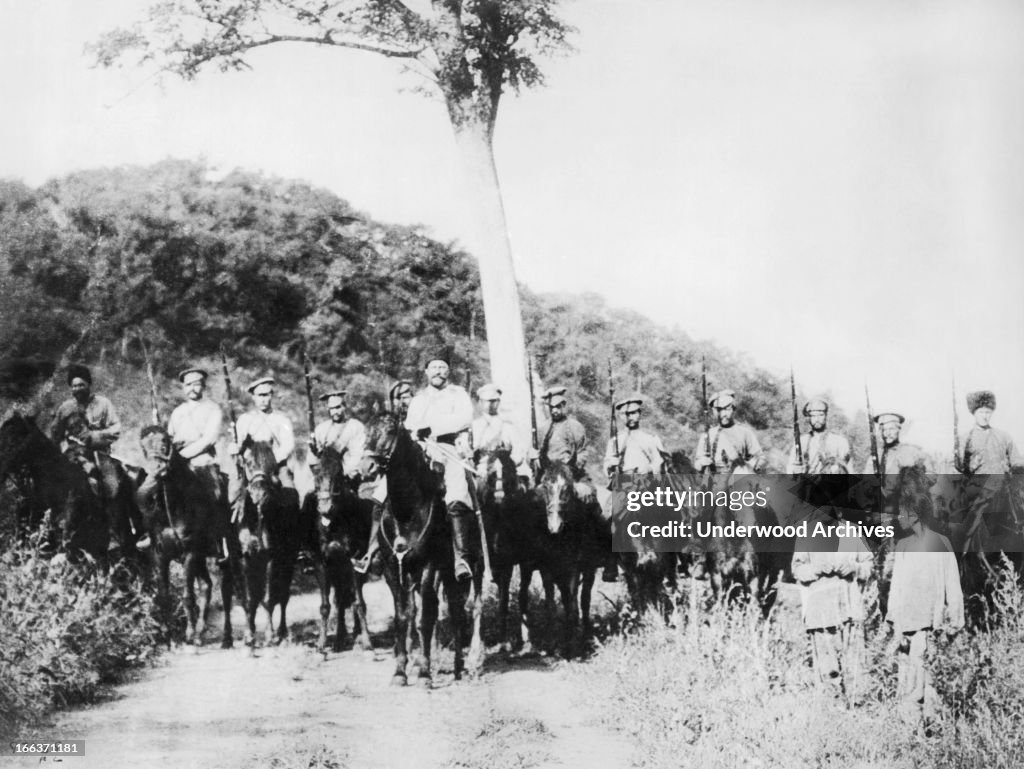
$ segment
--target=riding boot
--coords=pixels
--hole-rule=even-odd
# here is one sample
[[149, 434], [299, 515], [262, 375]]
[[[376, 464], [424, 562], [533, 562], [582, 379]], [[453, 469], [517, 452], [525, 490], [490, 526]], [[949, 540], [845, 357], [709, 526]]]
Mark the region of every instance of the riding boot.
[[471, 553], [471, 544], [472, 513], [465, 504], [458, 502], [453, 502], [448, 505], [449, 518], [451, 522], [455, 565], [455, 579], [461, 581], [471, 579], [472, 571], [469, 561]]

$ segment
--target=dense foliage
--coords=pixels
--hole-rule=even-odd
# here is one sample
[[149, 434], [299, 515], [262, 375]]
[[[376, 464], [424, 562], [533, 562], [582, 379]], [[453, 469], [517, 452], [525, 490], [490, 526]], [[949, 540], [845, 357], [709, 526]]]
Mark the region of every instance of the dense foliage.
[[[282, 378], [297, 382], [303, 348], [307, 349], [322, 381], [357, 378], [363, 407], [382, 395], [389, 379], [418, 376], [423, 350], [442, 341], [454, 345], [455, 380], [477, 385], [489, 378], [479, 279], [475, 261], [453, 244], [432, 240], [423, 228], [380, 224], [358, 213], [342, 198], [304, 183], [237, 171], [221, 176], [200, 162], [169, 160], [147, 168], [130, 167], [79, 172], [32, 189], [14, 181], [0, 184], [0, 357], [44, 356], [55, 360], [93, 316], [99, 320], [77, 357], [142, 364], [135, 337], [141, 330], [156, 358], [160, 386], [174, 392], [173, 374], [182, 363], [204, 357], [213, 362], [220, 344], [225, 344], [236, 366], [275, 370]], [[523, 288], [524, 324], [538, 374], [544, 382], [566, 384], [575, 394], [576, 412], [596, 439], [607, 434], [608, 359], [619, 395], [641, 388], [652, 407], [647, 423], [664, 433], [668, 446], [692, 448], [702, 424], [701, 358], [706, 356], [711, 390], [730, 385], [740, 394], [740, 416], [761, 431], [767, 445], [788, 446], [788, 384], [741, 357], [689, 337], [683, 330], [661, 328], [636, 313], [611, 308], [598, 296], [537, 296]]]

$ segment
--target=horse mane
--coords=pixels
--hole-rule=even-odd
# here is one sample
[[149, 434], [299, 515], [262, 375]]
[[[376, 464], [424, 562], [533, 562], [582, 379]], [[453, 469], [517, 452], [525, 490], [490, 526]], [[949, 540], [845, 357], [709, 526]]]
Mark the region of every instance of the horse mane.
[[271, 476], [276, 476], [277, 458], [276, 460], [271, 443], [262, 441], [254, 441], [249, 444], [249, 456], [246, 463], [253, 472], [261, 472]]

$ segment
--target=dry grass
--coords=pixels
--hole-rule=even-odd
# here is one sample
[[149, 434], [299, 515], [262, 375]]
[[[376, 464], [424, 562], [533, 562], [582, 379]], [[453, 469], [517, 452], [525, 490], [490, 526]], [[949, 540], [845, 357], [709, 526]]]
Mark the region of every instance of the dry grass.
[[765, 624], [757, 612], [744, 607], [720, 608], [699, 614], [699, 621], [670, 629], [651, 617], [629, 634], [609, 639], [591, 661], [580, 668], [579, 681], [586, 697], [607, 703], [602, 723], [631, 737], [637, 748], [637, 765], [648, 767], [973, 767], [1017, 767], [1024, 750], [1024, 619], [1019, 612], [1023, 595], [1010, 579], [999, 589], [1004, 621], [988, 633], [937, 641], [928, 662], [937, 695], [927, 722], [923, 726], [905, 725], [896, 714], [894, 663], [884, 625], [868, 630], [865, 667], [852, 705], [817, 685], [811, 667], [809, 647], [795, 608], [784, 606]]

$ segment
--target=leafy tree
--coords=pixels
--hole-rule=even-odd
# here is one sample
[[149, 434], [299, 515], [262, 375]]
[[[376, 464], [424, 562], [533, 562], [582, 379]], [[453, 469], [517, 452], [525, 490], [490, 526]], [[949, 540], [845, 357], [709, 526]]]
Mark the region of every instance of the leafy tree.
[[523, 429], [528, 424], [525, 354], [519, 298], [493, 152], [493, 137], [502, 93], [543, 83], [543, 76], [536, 62], [538, 56], [568, 49], [567, 36], [572, 29], [555, 14], [557, 0], [204, 0], [168, 0], [151, 6], [147, 22], [106, 33], [93, 48], [99, 63], [109, 66], [130, 50], [189, 80], [210, 64], [226, 70], [248, 67], [247, 54], [271, 44], [299, 43], [367, 51], [398, 60], [425, 77], [433, 90], [443, 98], [461, 155], [474, 209], [474, 220], [493, 378], [504, 386], [507, 405]]

